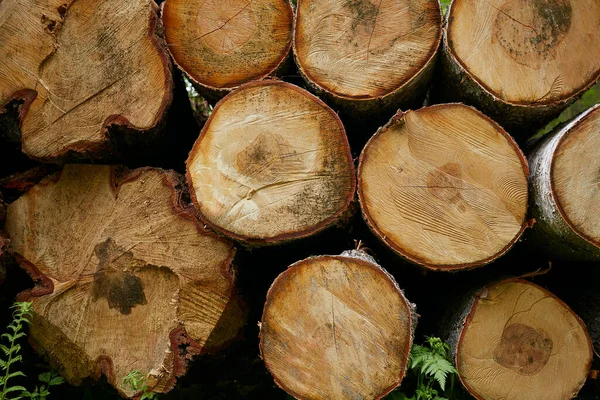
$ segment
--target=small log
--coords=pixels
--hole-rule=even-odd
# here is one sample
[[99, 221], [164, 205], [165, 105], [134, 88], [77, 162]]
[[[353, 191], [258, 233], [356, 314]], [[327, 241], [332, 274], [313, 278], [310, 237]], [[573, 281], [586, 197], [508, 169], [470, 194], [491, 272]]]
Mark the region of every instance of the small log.
[[576, 314], [565, 304], [551, 293], [532, 283], [518, 279], [508, 279], [488, 286], [478, 291], [474, 297], [470, 297], [457, 309], [456, 317], [449, 327], [452, 331], [449, 341], [453, 349], [453, 353], [461, 381], [469, 392], [477, 399], [496, 400], [504, 399], [521, 400], [564, 400], [574, 398], [585, 382], [593, 357], [591, 341], [585, 326]]
[[478, 2], [467, 0], [453, 0], [448, 13], [448, 21], [444, 34], [439, 81], [442, 101], [460, 101], [475, 106], [513, 133], [525, 133], [529, 135], [555, 117], [600, 77], [600, 58], [594, 49], [600, 48], [600, 36], [597, 29], [600, 12], [600, 4], [595, 0], [572, 1], [568, 0], [501, 0]]
[[502, 128], [474, 109], [460, 104], [444, 104], [398, 114], [369, 140], [361, 155], [358, 171], [358, 194], [364, 217], [372, 231], [397, 253], [411, 261], [434, 270], [456, 270], [479, 266], [494, 260], [506, 252], [521, 235], [526, 226], [528, 166], [525, 158], [513, 140]]
[[292, 265], [276, 279], [268, 292], [262, 318], [260, 334], [260, 349], [262, 358], [278, 386], [298, 399], [379, 399], [399, 385], [404, 375], [411, 346], [416, 322], [414, 306], [407, 301], [394, 279], [370, 257], [359, 251], [350, 251], [338, 256], [324, 256], [308, 258]]
[[304, 90], [290, 84], [276, 80], [265, 80], [247, 84], [233, 92], [218, 103], [193, 147], [187, 161], [187, 178], [193, 200], [202, 220], [208, 225], [237, 240], [265, 244], [308, 236], [336, 222], [348, 208], [355, 192], [355, 178], [352, 158], [343, 125], [336, 114], [322, 102]]
[[33, 277], [36, 287], [19, 295], [20, 300], [33, 302], [34, 312], [29, 341], [68, 382], [77, 385], [89, 377], [98, 378], [103, 373], [122, 395], [133, 396], [121, 381], [128, 372], [139, 370], [145, 375], [154, 391], [165, 392], [172, 388], [176, 378], [185, 372], [190, 355], [214, 351], [236, 336], [244, 321], [243, 309], [233, 288], [234, 278], [230, 266], [235, 250], [230, 243], [203, 228], [196, 219], [191, 205], [184, 202], [186, 195], [182, 178], [174, 172], [148, 168], [127, 172], [111, 166], [68, 165], [63, 170], [42, 181], [8, 207], [6, 229], [12, 239], [12, 249], [21, 266]]
[[107, 158], [114, 155], [120, 144], [135, 141], [149, 141], [159, 130], [159, 124], [171, 102], [173, 84], [167, 52], [161, 37], [162, 28], [157, 14], [158, 8], [152, 0], [125, 0], [116, 7], [112, 1], [84, 0], [35, 0], [29, 1], [5, 0], [0, 3], [0, 47], [2, 54], [2, 78], [0, 82], [0, 110], [13, 101], [23, 101], [20, 111], [23, 150], [29, 157], [45, 161], [60, 161], [83, 158]]
[[578, 116], [568, 124], [545, 137], [529, 155], [531, 170], [530, 182], [532, 197], [531, 214], [537, 221], [530, 234], [536, 246], [547, 254], [564, 259], [591, 261], [600, 261], [600, 105], [596, 105]]
[[301, 74], [312, 89], [333, 106], [339, 108], [351, 117], [372, 117], [377, 114], [384, 114], [386, 120], [399, 108], [414, 107], [420, 105], [425, 97], [435, 64], [442, 34], [440, 5], [437, 0], [400, 0], [375, 2], [365, 1], [328, 0], [315, 2], [308, 0], [299, 0], [296, 12], [293, 49], [296, 62]]
[[175, 62], [191, 79], [195, 83], [202, 95], [212, 100], [217, 100], [244, 83], [263, 78], [276, 72], [284, 65], [291, 48], [293, 12], [289, 0], [258, 0], [241, 2], [237, 0], [214, 1], [194, 0], [167, 0], [163, 5], [162, 17], [167, 44]]

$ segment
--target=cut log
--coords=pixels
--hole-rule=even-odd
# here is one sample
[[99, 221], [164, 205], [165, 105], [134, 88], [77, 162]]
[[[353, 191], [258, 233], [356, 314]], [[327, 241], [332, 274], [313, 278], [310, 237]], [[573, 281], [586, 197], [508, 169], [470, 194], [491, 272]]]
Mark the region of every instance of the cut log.
[[292, 265], [276, 279], [268, 292], [262, 318], [260, 334], [260, 349], [263, 360], [279, 386], [298, 399], [379, 399], [398, 386], [404, 375], [416, 325], [414, 306], [407, 301], [394, 279], [370, 257], [359, 251], [350, 251], [338, 256], [324, 256], [309, 258]]
[[309, 93], [293, 85], [275, 80], [265, 80], [244, 85], [219, 102], [204, 127], [187, 160], [187, 177], [193, 200], [202, 220], [208, 225], [237, 240], [264, 244], [308, 236], [336, 222], [348, 208], [355, 191], [355, 179], [353, 163], [344, 128], [337, 115], [327, 106]]
[[173, 86], [167, 52], [160, 36], [161, 27], [157, 13], [158, 9], [153, 0], [126, 0], [115, 7], [114, 2], [93, 0], [35, 0], [31, 1], [3, 0], [0, 4], [0, 48], [3, 56], [0, 62], [0, 109], [13, 100], [22, 100], [21, 112], [22, 148], [29, 157], [49, 161], [61, 161], [65, 159], [109, 157], [121, 142], [149, 140], [159, 130], [158, 125], [171, 101]]
[[495, 400], [564, 400], [574, 398], [586, 380], [593, 356], [591, 342], [584, 324], [571, 309], [551, 293], [532, 283], [523, 280], [511, 279], [488, 286], [481, 290], [462, 305], [458, 317], [451, 326], [453, 330], [450, 339], [461, 381], [470, 393], [478, 399]]
[[424, 99], [437, 57], [442, 35], [440, 6], [437, 0], [389, 0], [376, 2], [368, 1], [327, 0], [316, 2], [308, 0], [299, 0], [296, 12], [293, 51], [300, 72], [311, 87], [331, 104], [353, 116], [371, 117], [375, 114], [386, 114], [386, 120], [400, 107], [420, 105]]
[[595, 261], [600, 261], [600, 104], [578, 116], [565, 126], [548, 135], [529, 155], [531, 170], [530, 180], [532, 197], [531, 214], [537, 221], [531, 232], [532, 239], [545, 253], [564, 259], [573, 259]]
[[532, 134], [548, 121], [556, 116], [600, 77], [600, 58], [594, 49], [600, 48], [600, 35], [597, 28], [600, 17], [600, 3], [595, 0], [498, 0], [479, 2], [464, 0], [454, 0], [450, 6], [441, 60], [442, 74], [439, 81], [442, 87], [443, 101], [459, 101], [476, 106], [511, 132]]
[[521, 235], [526, 226], [528, 166], [525, 158], [511, 137], [500, 127], [475, 109], [459, 104], [446, 104], [398, 114], [369, 140], [361, 155], [358, 173], [358, 194], [364, 217], [375, 234], [397, 253], [411, 261], [435, 270], [455, 270], [478, 266], [492, 261], [506, 252]]
[[6, 227], [12, 241], [12, 249], [21, 265], [34, 279], [36, 287], [20, 295], [20, 300], [33, 301], [34, 313], [30, 336], [31, 344], [71, 383], [76, 385], [89, 377], [97, 378], [102, 374], [124, 395], [134, 395], [122, 384], [122, 377], [136, 369], [150, 377], [149, 382], [154, 391], [164, 392], [173, 387], [176, 377], [184, 373], [189, 356], [214, 350], [234, 338], [244, 321], [243, 308], [233, 288], [233, 274], [229, 267], [235, 251], [230, 243], [203, 228], [197, 220], [190, 204], [184, 203], [185, 196], [183, 178], [173, 172], [147, 168], [126, 172], [110, 166], [68, 165], [60, 172], [44, 180], [9, 206]]
[[162, 16], [167, 44], [175, 62], [193, 81], [204, 96], [212, 100], [222, 97], [234, 88], [250, 81], [263, 78], [277, 71], [284, 63], [291, 49], [293, 12], [288, 0], [221, 1], [187, 0], [167, 0], [163, 5], [163, 12]]

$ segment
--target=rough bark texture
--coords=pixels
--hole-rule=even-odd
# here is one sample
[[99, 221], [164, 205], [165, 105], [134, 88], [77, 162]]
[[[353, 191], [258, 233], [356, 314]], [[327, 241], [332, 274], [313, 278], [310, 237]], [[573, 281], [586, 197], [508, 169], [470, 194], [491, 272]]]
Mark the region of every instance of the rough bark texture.
[[82, 0], [39, 0], [28, 2], [5, 0], [0, 3], [0, 40], [3, 56], [0, 62], [0, 110], [15, 100], [23, 102], [20, 108], [22, 149], [29, 157], [52, 162], [82, 159], [114, 159], [123, 143], [150, 142], [160, 132], [161, 122], [171, 102], [173, 86], [168, 56], [162, 37], [162, 28], [157, 14], [158, 8], [152, 0], [129, 0], [116, 7], [110, 1]]
[[311, 89], [336, 109], [340, 109], [343, 115], [354, 120], [368, 119], [388, 118], [400, 108], [418, 107], [424, 100], [434, 68], [441, 39], [441, 14], [438, 2], [429, 0], [409, 1], [383, 1], [376, 5], [369, 1], [349, 2], [332, 0], [316, 3], [305, 0], [299, 0], [296, 12], [293, 49], [296, 63], [301, 74]]
[[462, 302], [450, 311], [451, 317], [446, 326], [451, 330], [447, 338], [451, 346], [461, 381], [470, 393], [478, 399], [492, 400], [497, 399], [570, 399], [575, 397], [585, 382], [593, 358], [591, 342], [585, 325], [571, 309], [551, 293], [532, 283], [519, 279], [509, 279], [485, 286], [464, 297]]
[[[529, 0], [488, 2], [483, 4], [462, 0], [454, 0], [449, 9], [444, 33], [439, 72], [439, 85], [436, 89], [437, 101], [458, 101], [475, 106], [514, 134], [532, 134], [573, 102], [600, 77], [600, 64], [593, 61], [585, 63], [586, 59], [594, 59], [586, 49], [595, 47], [597, 23], [592, 22], [595, 15], [600, 15], [600, 8], [595, 1], [572, 2], [564, 0], [539, 1]], [[471, 64], [477, 63], [492, 76], [483, 78], [474, 72], [457, 54], [457, 46], [466, 47], [466, 41], [473, 41], [472, 50], [464, 50]], [[470, 24], [465, 24], [465, 31], [451, 35], [451, 30], [456, 20], [477, 9], [485, 10], [476, 15]], [[525, 88], [522, 94], [514, 95], [502, 92], [501, 82], [515, 81]], [[542, 83], [546, 86], [542, 89], [532, 87]], [[584, 23], [579, 17], [588, 14]], [[494, 91], [491, 85], [501, 87]], [[580, 49], [572, 55], [572, 49]], [[505, 56], [496, 56], [494, 52]], [[577, 76], [575, 80], [567, 78]]]
[[188, 76], [202, 95], [210, 101], [215, 102], [242, 84], [271, 75], [276, 75], [285, 67], [291, 47], [293, 14], [291, 5], [288, 0], [258, 0], [247, 2], [240, 2], [235, 0], [217, 1], [194, 1], [168, 0], [163, 3], [162, 19], [164, 24], [167, 44], [175, 62]]
[[71, 383], [77, 385], [88, 377], [98, 378], [101, 374], [124, 395], [133, 395], [121, 382], [127, 373], [138, 369], [149, 378], [150, 387], [159, 392], [169, 391], [174, 385], [176, 377], [184, 373], [191, 356], [216, 350], [235, 337], [244, 322], [244, 308], [234, 291], [234, 275], [230, 265], [235, 251], [230, 243], [203, 228], [198, 222], [191, 206], [187, 201], [182, 177], [173, 172], [148, 168], [129, 171], [110, 166], [68, 165], [60, 172], [42, 181], [9, 206], [6, 227], [12, 241], [12, 251], [23, 268], [29, 273], [36, 284], [34, 288], [21, 294], [19, 299], [34, 302], [34, 313], [29, 342]]
[[459, 104], [444, 104], [398, 114], [371, 138], [361, 154], [358, 172], [358, 193], [363, 214], [369, 226], [378, 237], [397, 253], [411, 261], [434, 270], [457, 270], [479, 266], [490, 262], [507, 252], [519, 238], [526, 227], [528, 166], [525, 158], [511, 137], [501, 128], [475, 109]]
[[[575, 117], [571, 122], [543, 138], [528, 157], [531, 168], [530, 185], [532, 197], [530, 215], [537, 220], [530, 234], [532, 241], [546, 253], [564, 259], [600, 261], [600, 246], [599, 233], [600, 217], [596, 197], [600, 190], [598, 182], [598, 133], [600, 129], [600, 104]], [[561, 157], [565, 161], [557, 163], [557, 154], [572, 153]], [[565, 196], [565, 189], [571, 191], [571, 196]], [[581, 196], [581, 200], [573, 199], [572, 196]], [[559, 174], [565, 178], [557, 179]], [[567, 178], [571, 182], [565, 183]]]
[[398, 386], [404, 375], [416, 324], [415, 306], [408, 302], [394, 279], [369, 256], [359, 251], [350, 251], [338, 256], [311, 257], [292, 265], [276, 279], [268, 292], [262, 318], [260, 336], [260, 350], [265, 363], [278, 385], [297, 399], [379, 399]]
[[269, 79], [246, 84], [233, 92], [218, 103], [193, 147], [187, 161], [187, 177], [194, 203], [205, 223], [233, 238], [247, 243], [268, 244], [308, 236], [333, 224], [341, 218], [348, 209], [354, 196], [356, 182], [351, 154], [343, 126], [337, 115], [326, 105], [306, 91], [290, 84], [276, 80]]

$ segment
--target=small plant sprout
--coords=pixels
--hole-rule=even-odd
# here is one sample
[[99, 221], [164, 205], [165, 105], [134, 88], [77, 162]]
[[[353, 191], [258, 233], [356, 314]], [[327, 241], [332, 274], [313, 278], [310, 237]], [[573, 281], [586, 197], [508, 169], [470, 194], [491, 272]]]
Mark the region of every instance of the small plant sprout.
[[23, 398], [19, 394], [27, 390], [21, 386], [13, 386], [9, 385], [9, 381], [16, 377], [25, 377], [24, 373], [20, 371], [16, 368], [16, 364], [22, 362], [22, 357], [19, 353], [22, 347], [17, 343], [20, 338], [27, 336], [23, 329], [26, 324], [31, 324], [30, 320], [32, 313], [32, 302], [17, 302], [10, 308], [14, 309], [12, 322], [8, 326], [8, 332], [1, 335], [0, 348], [0, 400], [17, 399]]
[[135, 370], [128, 373], [123, 379], [123, 383], [126, 387], [132, 391], [137, 392], [142, 392], [141, 396], [138, 400], [156, 400], [159, 398], [159, 394], [156, 393], [149, 390], [147, 383], [146, 384], [147, 379], [140, 370]]

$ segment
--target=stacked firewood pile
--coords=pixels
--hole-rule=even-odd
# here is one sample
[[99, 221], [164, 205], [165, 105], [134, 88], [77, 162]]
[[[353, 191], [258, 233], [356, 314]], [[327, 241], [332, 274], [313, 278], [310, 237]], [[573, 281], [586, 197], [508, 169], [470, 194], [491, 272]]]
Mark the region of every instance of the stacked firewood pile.
[[[600, 106], [593, 107], [536, 141], [527, 140], [581, 96], [600, 78], [600, 3], [596, 0], [456, 0], [443, 12], [438, 0], [299, 0], [293, 4], [283, 0], [167, 0], [158, 5], [151, 0], [0, 0], [0, 223], [0, 278], [5, 309], [14, 300], [33, 302], [34, 313], [29, 338], [32, 348], [73, 386], [103, 378], [123, 397], [140, 395], [122, 382], [129, 371], [140, 370], [155, 393], [191, 390], [187, 371], [197, 369], [206, 398], [269, 397], [277, 386], [298, 399], [377, 399], [401, 385], [415, 335], [434, 334], [447, 339], [464, 389], [479, 399], [568, 399], [576, 396], [589, 375], [595, 346], [600, 351], [600, 310], [594, 270], [600, 261]], [[243, 364], [225, 379], [237, 382], [237, 393], [210, 391], [212, 360]], [[210, 113], [192, 112], [184, 79], [210, 103]], [[530, 273], [554, 263], [545, 275]]]

